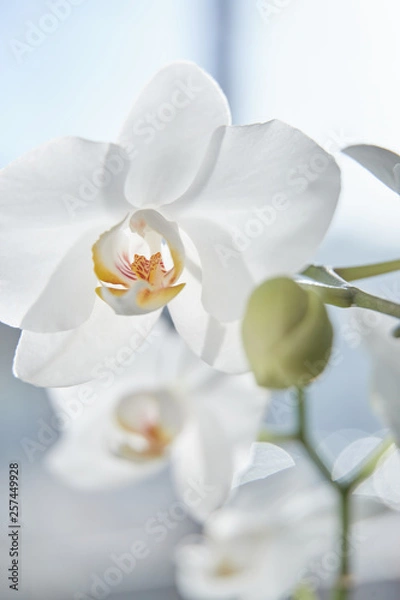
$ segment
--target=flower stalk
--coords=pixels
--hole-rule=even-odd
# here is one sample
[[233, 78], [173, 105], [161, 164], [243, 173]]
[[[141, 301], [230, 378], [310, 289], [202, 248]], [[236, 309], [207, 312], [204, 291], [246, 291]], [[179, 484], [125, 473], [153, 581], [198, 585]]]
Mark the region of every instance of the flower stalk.
[[393, 445], [393, 441], [390, 437], [384, 440], [369, 456], [362, 466], [354, 470], [349, 477], [339, 480], [333, 480], [331, 471], [321, 458], [315, 448], [309, 432], [309, 427], [306, 392], [304, 388], [298, 387], [296, 391], [297, 427], [293, 433], [274, 433], [264, 429], [258, 436], [258, 441], [280, 444], [294, 441], [301, 444], [310, 460], [316, 467], [327, 482], [338, 492], [341, 529], [340, 536], [341, 540], [340, 547], [340, 565], [337, 580], [332, 593], [332, 600], [347, 600], [351, 587], [350, 543], [351, 527], [351, 496], [355, 488], [372, 475], [381, 460], [390, 450]]
[[334, 272], [346, 281], [353, 281], [377, 276], [393, 272], [400, 270], [400, 259], [395, 260], [365, 265], [340, 268], [334, 268]]
[[337, 287], [317, 282], [316, 283], [301, 281], [301, 286], [305, 289], [312, 289], [318, 294], [324, 303], [336, 306], [342, 308], [358, 307], [394, 317], [400, 319], [400, 304], [371, 294], [352, 286]]
[[308, 431], [308, 425], [306, 400], [306, 396], [304, 388], [297, 388], [296, 396], [297, 400], [298, 422], [298, 427], [296, 437], [298, 442], [300, 442], [312, 463], [317, 467], [323, 477], [332, 484], [332, 486], [341, 491], [341, 487], [339, 483], [332, 480], [331, 473], [329, 469], [320, 457], [313, 444]]
[[318, 469], [322, 475], [339, 493], [340, 499], [341, 547], [340, 567], [337, 582], [332, 596], [332, 600], [346, 600], [349, 587], [350, 579], [349, 550], [350, 520], [350, 492], [353, 487], [343, 486], [337, 481], [332, 479], [332, 474], [315, 449], [310, 439], [308, 432], [308, 424], [305, 388], [297, 388], [297, 395], [298, 421], [298, 438], [303, 447], [306, 451], [309, 458]]
[[400, 304], [368, 293], [348, 284], [350, 282], [359, 279], [372, 277], [400, 270], [400, 259], [395, 260], [353, 267], [335, 268], [313, 265], [309, 265], [300, 275], [308, 278], [299, 282], [304, 289], [312, 289], [319, 295], [323, 302], [329, 304], [343, 308], [356, 307], [363, 308], [398, 318], [400, 318]]
[[340, 494], [340, 511], [341, 533], [341, 551], [339, 571], [336, 584], [332, 594], [332, 600], [347, 600], [351, 585], [351, 568], [349, 559], [350, 553], [350, 539], [351, 513], [350, 490], [342, 487]]

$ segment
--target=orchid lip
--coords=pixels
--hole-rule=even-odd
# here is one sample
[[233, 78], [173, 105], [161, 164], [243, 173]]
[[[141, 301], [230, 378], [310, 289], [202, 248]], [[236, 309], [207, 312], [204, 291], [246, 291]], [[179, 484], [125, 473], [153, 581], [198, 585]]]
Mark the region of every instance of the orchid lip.
[[241, 568], [230, 559], [226, 558], [222, 558], [216, 565], [214, 571], [215, 576], [222, 579], [229, 578], [239, 575], [243, 570], [243, 568]]
[[181, 431], [184, 420], [184, 416], [179, 399], [167, 390], [150, 391], [131, 393], [121, 398], [115, 407], [112, 422], [108, 434], [108, 445], [111, 452], [121, 458], [134, 462], [139, 462], [163, 458], [167, 455], [170, 447], [176, 437]]
[[166, 220], [158, 211], [147, 209], [128, 214], [123, 221], [101, 235], [93, 246], [94, 271], [101, 285], [96, 291], [100, 298], [109, 304], [117, 314], [129, 315], [142, 314], [161, 308], [176, 296], [186, 284], [177, 282], [183, 270], [185, 258], [184, 248], [176, 224]]

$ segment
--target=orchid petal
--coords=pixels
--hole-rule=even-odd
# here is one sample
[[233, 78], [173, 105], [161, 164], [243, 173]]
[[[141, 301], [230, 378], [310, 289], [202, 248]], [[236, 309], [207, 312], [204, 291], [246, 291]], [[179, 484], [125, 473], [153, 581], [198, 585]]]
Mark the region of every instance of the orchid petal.
[[[289, 507], [286, 516], [282, 516], [282, 520], [286, 519], [292, 507], [291, 495], [297, 496], [295, 517], [300, 519], [324, 507], [334, 509], [335, 503], [335, 494], [328, 485], [324, 482], [315, 467], [303, 454], [295, 455], [281, 449], [271, 449], [271, 444], [257, 443], [253, 448], [253, 463], [242, 476], [244, 483], [236, 487], [225, 509], [236, 513], [241, 519], [244, 514], [249, 528], [257, 522], [272, 523], [271, 519], [276, 518], [271, 513], [272, 508], [281, 511], [280, 506], [286, 503]], [[300, 502], [299, 498], [307, 498], [307, 501]]]
[[225, 501], [232, 487], [234, 473], [247, 462], [251, 446], [257, 435], [269, 397], [268, 393], [257, 388], [251, 375], [227, 376], [214, 371], [205, 364], [202, 370], [204, 371], [203, 384], [197, 379], [197, 385], [190, 390], [188, 399], [193, 413], [192, 420], [174, 445], [172, 467], [177, 489], [182, 497], [186, 497], [189, 511], [197, 520], [202, 521]]
[[143, 315], [162, 308], [179, 294], [186, 284], [184, 284], [156, 290], [152, 290], [150, 286], [145, 282], [137, 282], [132, 285], [128, 291], [120, 290], [115, 290], [111, 288], [103, 287], [96, 290], [100, 298], [109, 304], [118, 315], [130, 316]]
[[70, 226], [82, 222], [88, 222], [90, 227], [94, 226], [93, 219], [99, 220], [110, 215], [117, 219], [119, 215], [125, 214], [129, 208], [124, 198], [123, 187], [128, 165], [128, 161], [122, 149], [113, 144], [93, 142], [79, 138], [67, 137], [53, 140], [25, 154], [0, 171], [0, 225], [6, 227], [10, 226], [14, 229], [48, 228], [60, 226]]
[[133, 161], [126, 183], [126, 194], [129, 200], [134, 206], [157, 205], [166, 204], [177, 198], [188, 188], [199, 168], [212, 134], [218, 126], [230, 124], [230, 113], [227, 101], [222, 91], [213, 79], [195, 64], [188, 62], [177, 62], [164, 67], [150, 81], [139, 96], [120, 133], [119, 141]]
[[250, 455], [249, 455], [247, 464], [243, 466], [242, 470], [238, 473], [235, 482], [235, 486], [240, 491], [245, 484], [261, 479], [264, 479], [284, 469], [294, 466], [295, 462], [291, 455], [287, 451], [280, 447], [270, 443], [261, 442], [255, 442], [252, 446]]
[[[122, 186], [126, 167], [116, 146], [90, 142], [76, 138], [62, 138], [48, 143], [30, 152], [0, 171], [0, 240], [2, 249], [0, 254], [1, 286], [0, 317], [9, 325], [39, 332], [63, 331], [78, 326], [88, 318], [93, 307], [95, 282], [90, 257], [90, 247], [110, 215], [118, 216], [125, 203]], [[101, 173], [106, 173], [110, 181], [101, 179]], [[118, 165], [122, 172], [114, 171]], [[122, 162], [117, 165], [116, 156]]]
[[198, 521], [204, 521], [212, 511], [219, 507], [228, 495], [233, 475], [233, 459], [230, 444], [220, 423], [212, 412], [202, 409], [187, 425], [174, 446], [172, 456], [172, 463], [174, 480], [177, 491], [184, 500], [189, 511]]
[[203, 274], [203, 288], [202, 299], [205, 309], [219, 321], [234, 321], [242, 316], [246, 301], [252, 288], [265, 279], [280, 274], [293, 274], [309, 260], [324, 237], [335, 210], [340, 190], [339, 170], [333, 158], [303, 133], [279, 121], [272, 121], [264, 124], [239, 127], [221, 127], [214, 134], [204, 162], [192, 186], [181, 199], [164, 209], [166, 215], [178, 221], [180, 226], [192, 239], [199, 253]]
[[132, 243], [130, 239], [129, 216], [102, 234], [93, 246], [93, 257], [94, 271], [99, 281], [105, 282], [115, 285], [129, 285], [135, 278], [130, 265], [130, 258], [133, 252], [142, 254], [145, 250], [146, 244], [143, 238], [136, 236], [134, 251], [132, 248]]
[[73, 237], [66, 228], [55, 228], [51, 230], [32, 229], [21, 232], [8, 231], [1, 234], [2, 246], [0, 252], [0, 268], [1, 272], [0, 291], [0, 313], [2, 321], [9, 325], [40, 333], [63, 331], [79, 326], [89, 318], [94, 305], [96, 280], [93, 271], [91, 259], [91, 245], [98, 234], [96, 229], [77, 236], [81, 230], [75, 230]]
[[116, 369], [131, 359], [135, 352], [144, 341], [159, 317], [159, 311], [129, 319], [118, 316], [103, 302], [99, 300], [95, 303], [91, 318], [75, 330], [51, 334], [35, 333], [24, 331], [21, 336], [14, 361], [14, 372], [17, 377], [34, 385], [45, 387], [55, 387], [79, 384], [94, 378], [111, 368], [106, 366], [110, 362]]
[[393, 152], [384, 148], [372, 145], [361, 144], [347, 147], [341, 151], [352, 158], [369, 171], [378, 179], [388, 187], [399, 194], [400, 192], [400, 156]]
[[205, 311], [201, 301], [202, 279], [202, 273], [196, 252], [189, 240], [185, 238], [186, 265], [181, 278], [186, 284], [184, 289], [167, 305], [175, 326], [178, 332], [194, 353], [216, 369], [230, 373], [242, 373], [250, 370], [242, 347], [241, 332], [241, 320], [230, 323], [221, 323]]

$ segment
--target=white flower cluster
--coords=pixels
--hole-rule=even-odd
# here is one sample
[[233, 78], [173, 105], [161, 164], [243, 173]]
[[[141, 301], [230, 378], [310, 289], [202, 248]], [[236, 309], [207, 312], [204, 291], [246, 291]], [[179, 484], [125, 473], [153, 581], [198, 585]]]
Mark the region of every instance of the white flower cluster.
[[[305, 386], [323, 370], [331, 349], [332, 329], [322, 301], [312, 290], [301, 288], [291, 279], [309, 264], [334, 215], [340, 191], [340, 172], [333, 158], [302, 132], [280, 121], [232, 127], [228, 103], [217, 83], [193, 63], [175, 62], [159, 71], [140, 94], [115, 143], [99, 143], [71, 137], [54, 140], [28, 153], [0, 171], [1, 275], [0, 318], [5, 324], [23, 329], [14, 360], [14, 374], [28, 383], [48, 388], [57, 421], [45, 431], [63, 430], [59, 440], [46, 455], [47, 468], [69, 486], [92, 490], [122, 487], [157, 473], [169, 465], [179, 500], [176, 507], [204, 524], [204, 537], [182, 544], [177, 551], [177, 581], [184, 598], [207, 599], [276, 600], [292, 593], [302, 581], [313, 581], [311, 588], [329, 586], [335, 572], [323, 557], [339, 556], [336, 482], [326, 482], [304, 456], [259, 439], [271, 392], [256, 385], [251, 369], [264, 387], [298, 386], [306, 363], [319, 364], [302, 380]], [[399, 340], [375, 330], [370, 337], [375, 357], [373, 397], [400, 443]], [[384, 149], [355, 145], [345, 151], [398, 193], [400, 157]], [[350, 291], [327, 272], [318, 289], [331, 304]], [[371, 524], [379, 517], [364, 514], [376, 497], [365, 487], [353, 519]], [[30, 461], [50, 443], [26, 439], [24, 449]], [[269, 295], [252, 296], [256, 288], [272, 277], [276, 283], [261, 288]], [[363, 556], [364, 546], [353, 537], [356, 555]], [[246, 318], [242, 344], [242, 324], [248, 306]], [[361, 566], [355, 576], [364, 577]]]

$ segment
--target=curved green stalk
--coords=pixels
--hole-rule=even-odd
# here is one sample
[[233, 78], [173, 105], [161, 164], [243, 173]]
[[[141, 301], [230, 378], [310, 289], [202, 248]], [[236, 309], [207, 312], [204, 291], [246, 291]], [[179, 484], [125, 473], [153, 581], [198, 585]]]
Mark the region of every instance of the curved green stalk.
[[339, 268], [333, 268], [334, 272], [340, 277], [347, 281], [351, 281], [368, 278], [397, 271], [400, 270], [400, 259], [389, 261], [358, 266]]
[[337, 287], [323, 284], [318, 282], [302, 281], [298, 283], [306, 289], [311, 289], [317, 293], [324, 303], [344, 308], [356, 307], [363, 308], [391, 316], [400, 319], [400, 304], [394, 302], [368, 293], [352, 286]]
[[355, 469], [349, 476], [339, 480], [333, 480], [331, 472], [315, 449], [309, 434], [309, 426], [307, 416], [307, 407], [306, 396], [304, 388], [297, 388], [296, 392], [298, 421], [296, 431], [289, 433], [275, 433], [264, 430], [260, 434], [257, 440], [261, 441], [279, 444], [296, 441], [302, 445], [312, 463], [317, 467], [321, 474], [339, 494], [340, 503], [341, 547], [340, 566], [336, 584], [332, 593], [332, 600], [347, 600], [350, 592], [351, 581], [350, 548], [351, 510], [351, 497], [354, 489], [372, 475], [380, 461], [393, 445], [393, 440], [389, 438], [383, 441], [370, 455], [359, 468]]

